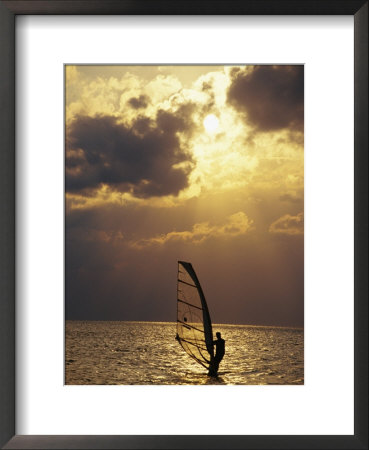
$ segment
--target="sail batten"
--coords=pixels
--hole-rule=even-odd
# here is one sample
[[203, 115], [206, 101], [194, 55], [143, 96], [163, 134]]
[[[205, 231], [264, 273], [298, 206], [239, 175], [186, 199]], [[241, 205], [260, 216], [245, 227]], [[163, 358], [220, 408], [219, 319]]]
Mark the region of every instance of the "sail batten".
[[190, 306], [198, 309], [203, 310], [203, 308], [197, 306], [189, 303], [183, 300], [179, 299], [178, 300], [178, 301], [186, 304]]
[[178, 281], [180, 282], [196, 288], [197, 288], [197, 286], [193, 284], [185, 282], [185, 281], [179, 279]]
[[210, 316], [203, 291], [196, 274], [191, 264], [183, 261], [179, 261], [178, 266], [177, 289], [177, 337], [185, 352], [203, 366], [209, 368], [210, 363], [213, 358], [213, 345], [212, 328]]
[[193, 329], [201, 333], [203, 333], [203, 329], [202, 331], [201, 329], [194, 326], [186, 323], [187, 322], [183, 322], [178, 319], [177, 318], [177, 322], [181, 323], [184, 327]]

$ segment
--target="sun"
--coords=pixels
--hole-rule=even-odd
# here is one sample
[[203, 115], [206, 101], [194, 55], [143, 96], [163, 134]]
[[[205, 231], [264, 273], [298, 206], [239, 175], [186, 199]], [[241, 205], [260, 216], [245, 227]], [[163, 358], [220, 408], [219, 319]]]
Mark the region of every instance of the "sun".
[[210, 114], [206, 116], [203, 122], [203, 124], [205, 128], [208, 133], [214, 133], [217, 129], [219, 125], [219, 121], [217, 117], [213, 114]]

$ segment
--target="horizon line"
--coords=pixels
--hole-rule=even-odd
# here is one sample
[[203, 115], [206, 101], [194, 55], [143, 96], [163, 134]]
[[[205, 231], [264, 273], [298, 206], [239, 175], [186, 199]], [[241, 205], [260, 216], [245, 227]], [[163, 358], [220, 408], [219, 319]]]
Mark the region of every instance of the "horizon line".
[[[134, 320], [100, 319], [65, 319], [65, 322], [69, 321], [92, 322], [117, 322], [140, 323], [153, 323], [172, 324], [176, 325], [176, 321], [149, 320]], [[212, 326], [246, 326], [251, 327], [280, 328], [299, 329], [304, 330], [304, 326], [288, 325], [283, 325], [261, 324], [257, 324], [235, 323], [212, 323]]]

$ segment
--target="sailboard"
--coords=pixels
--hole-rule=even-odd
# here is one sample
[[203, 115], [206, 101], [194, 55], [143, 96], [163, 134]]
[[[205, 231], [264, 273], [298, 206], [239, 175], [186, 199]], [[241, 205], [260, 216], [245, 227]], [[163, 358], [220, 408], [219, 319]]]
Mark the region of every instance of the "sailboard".
[[177, 294], [177, 339], [186, 353], [205, 368], [209, 369], [210, 364], [214, 357], [212, 325], [207, 303], [199, 281], [191, 263], [182, 261], [178, 261]]

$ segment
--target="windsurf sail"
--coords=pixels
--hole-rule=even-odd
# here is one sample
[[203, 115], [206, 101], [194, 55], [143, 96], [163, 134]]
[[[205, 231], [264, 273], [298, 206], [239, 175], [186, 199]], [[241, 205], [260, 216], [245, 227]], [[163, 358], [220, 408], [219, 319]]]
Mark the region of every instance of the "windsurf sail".
[[177, 294], [177, 338], [179, 342], [188, 355], [194, 359], [205, 368], [209, 368], [210, 364], [214, 356], [212, 326], [209, 312], [203, 292], [199, 281], [191, 264], [183, 261], [178, 261]]

